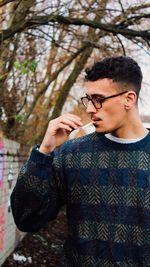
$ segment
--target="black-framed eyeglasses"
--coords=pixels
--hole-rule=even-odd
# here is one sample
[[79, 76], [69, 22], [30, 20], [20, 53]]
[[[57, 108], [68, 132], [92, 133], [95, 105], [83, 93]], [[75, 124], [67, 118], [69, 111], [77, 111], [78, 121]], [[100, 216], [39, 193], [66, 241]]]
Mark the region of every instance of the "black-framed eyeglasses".
[[123, 94], [127, 93], [129, 91], [126, 91], [116, 94], [103, 98], [97, 95], [91, 97], [87, 95], [81, 98], [81, 99], [82, 104], [86, 107], [87, 107], [89, 102], [90, 100], [95, 108], [96, 109], [101, 109], [102, 107], [102, 103], [106, 100], [110, 98], [116, 97]]

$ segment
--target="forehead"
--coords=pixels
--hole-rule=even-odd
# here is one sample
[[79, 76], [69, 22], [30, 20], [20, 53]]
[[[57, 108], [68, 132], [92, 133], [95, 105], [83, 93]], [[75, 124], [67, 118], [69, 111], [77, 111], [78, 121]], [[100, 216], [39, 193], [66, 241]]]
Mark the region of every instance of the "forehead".
[[94, 94], [104, 96], [106, 96], [117, 93], [119, 90], [119, 85], [111, 80], [112, 79], [103, 78], [105, 79], [100, 79], [96, 81], [89, 81], [85, 82], [85, 91], [88, 95], [92, 95]]

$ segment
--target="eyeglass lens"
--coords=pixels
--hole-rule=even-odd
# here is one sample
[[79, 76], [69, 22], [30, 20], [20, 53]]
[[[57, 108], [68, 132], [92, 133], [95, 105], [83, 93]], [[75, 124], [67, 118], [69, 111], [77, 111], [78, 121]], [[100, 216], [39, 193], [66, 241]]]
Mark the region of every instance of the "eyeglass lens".
[[100, 97], [96, 97], [96, 96], [91, 98], [87, 96], [86, 97], [82, 97], [81, 100], [84, 106], [87, 107], [89, 102], [90, 101], [91, 101], [95, 108], [100, 109], [102, 105], [101, 102], [102, 98], [101, 100]]

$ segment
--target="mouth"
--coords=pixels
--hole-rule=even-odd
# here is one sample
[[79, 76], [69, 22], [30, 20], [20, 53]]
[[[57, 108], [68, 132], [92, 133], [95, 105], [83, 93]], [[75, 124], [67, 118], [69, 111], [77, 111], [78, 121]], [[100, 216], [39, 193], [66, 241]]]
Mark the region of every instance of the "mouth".
[[91, 117], [92, 122], [95, 122], [103, 120], [101, 118]]
[[92, 122], [93, 125], [96, 126], [102, 121], [100, 118], [91, 118]]

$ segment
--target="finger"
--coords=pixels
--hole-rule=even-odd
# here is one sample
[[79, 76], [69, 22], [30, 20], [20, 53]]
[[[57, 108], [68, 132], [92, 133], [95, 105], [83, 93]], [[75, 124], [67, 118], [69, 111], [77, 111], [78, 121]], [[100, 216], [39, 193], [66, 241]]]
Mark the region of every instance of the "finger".
[[57, 130], [62, 129], [67, 130], [65, 131], [69, 131], [69, 133], [73, 130], [72, 127], [71, 127], [68, 125], [63, 123], [59, 123], [58, 126]]
[[64, 124], [66, 124], [71, 127], [71, 128], [76, 129], [81, 126], [82, 126], [82, 123], [78, 121], [74, 120], [76, 121], [70, 119], [64, 118], [63, 118], [61, 122]]
[[70, 120], [81, 122], [81, 118], [78, 116], [73, 114], [67, 113], [67, 114], [60, 116], [63, 118], [72, 119]]
[[64, 118], [63, 116], [61, 120], [63, 121], [66, 120], [70, 121], [74, 123], [78, 126], [82, 126], [83, 124], [80, 118], [76, 117], [78, 118], [74, 117], [64, 116]]

